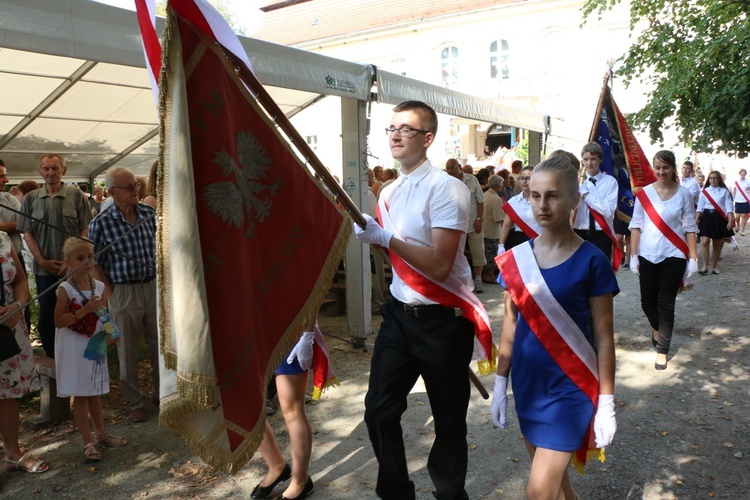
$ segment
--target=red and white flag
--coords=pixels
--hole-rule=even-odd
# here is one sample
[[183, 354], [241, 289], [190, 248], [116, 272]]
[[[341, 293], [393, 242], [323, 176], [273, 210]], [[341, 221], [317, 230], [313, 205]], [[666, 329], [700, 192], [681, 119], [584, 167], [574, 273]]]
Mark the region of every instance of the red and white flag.
[[[233, 473], [251, 459], [262, 439], [265, 419], [265, 388], [274, 370], [287, 355], [307, 323], [315, 319], [349, 238], [350, 225], [330, 194], [310, 172], [248, 90], [215, 38], [217, 31], [199, 7], [204, 1], [170, 0], [164, 37], [160, 103], [162, 144], [158, 191], [160, 224], [157, 239], [161, 348], [166, 368], [162, 373], [160, 423], [181, 433], [192, 450], [212, 466]], [[324, 349], [314, 352], [316, 393], [323, 389], [332, 375]]]

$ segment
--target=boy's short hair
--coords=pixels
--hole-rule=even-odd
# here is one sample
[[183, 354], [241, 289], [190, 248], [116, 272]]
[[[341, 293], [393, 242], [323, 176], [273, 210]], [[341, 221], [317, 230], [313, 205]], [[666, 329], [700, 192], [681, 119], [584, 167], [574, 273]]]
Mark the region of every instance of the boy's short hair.
[[597, 143], [592, 141], [583, 146], [581, 153], [582, 157], [584, 153], [587, 153], [598, 156], [599, 160], [603, 160], [603, 152], [601, 146]]

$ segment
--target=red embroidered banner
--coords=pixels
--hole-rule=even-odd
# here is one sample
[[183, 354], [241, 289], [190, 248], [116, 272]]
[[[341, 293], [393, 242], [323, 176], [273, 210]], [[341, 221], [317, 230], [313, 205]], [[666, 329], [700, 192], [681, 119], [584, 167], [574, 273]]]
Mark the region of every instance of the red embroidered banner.
[[[250, 460], [262, 438], [265, 418], [265, 387], [272, 373], [299, 337], [304, 324], [316, 316], [349, 237], [350, 225], [320, 182], [314, 178], [243, 84], [215, 41], [178, 15], [170, 14], [165, 34], [162, 85], [163, 166], [159, 238], [160, 255], [164, 262], [159, 277], [168, 297], [161, 301], [165, 365], [177, 372], [176, 393], [162, 398], [161, 421], [184, 435], [192, 450], [213, 466], [233, 472]], [[316, 387], [322, 389], [326, 377], [315, 376]]]

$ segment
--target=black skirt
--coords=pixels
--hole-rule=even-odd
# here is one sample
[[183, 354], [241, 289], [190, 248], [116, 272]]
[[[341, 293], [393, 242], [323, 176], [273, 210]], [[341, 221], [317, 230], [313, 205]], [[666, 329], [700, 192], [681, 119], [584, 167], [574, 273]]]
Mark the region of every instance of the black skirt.
[[714, 240], [719, 240], [730, 237], [734, 235], [734, 231], [727, 229], [728, 221], [723, 218], [717, 210], [704, 210], [698, 223], [699, 236], [703, 237], [707, 237]]

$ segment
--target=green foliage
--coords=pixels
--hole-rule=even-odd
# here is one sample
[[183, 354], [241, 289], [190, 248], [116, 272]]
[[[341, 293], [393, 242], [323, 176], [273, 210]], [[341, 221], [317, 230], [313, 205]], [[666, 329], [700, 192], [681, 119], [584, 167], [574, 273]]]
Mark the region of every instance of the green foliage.
[[[631, 117], [635, 126], [648, 132], [654, 142], [663, 142], [662, 130], [676, 125], [681, 141], [700, 153], [717, 151], [745, 156], [750, 150], [750, 0], [631, 0], [630, 23], [631, 30], [640, 22], [646, 22], [646, 27], [621, 61], [616, 74], [623, 77], [627, 86], [635, 81], [646, 83], [649, 89], [647, 106]], [[584, 20], [594, 13], [599, 14], [611, 8], [622, 0], [588, 0], [583, 9]]]
[[[235, 12], [228, 7], [222, 0], [208, 0], [208, 1], [228, 23], [234, 32], [240, 35], [247, 35], [245, 28], [235, 22], [234, 18]], [[167, 0], [158, 0], [156, 3], [156, 15], [164, 17], [166, 16], [166, 12]]]

